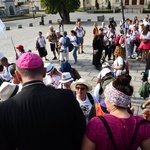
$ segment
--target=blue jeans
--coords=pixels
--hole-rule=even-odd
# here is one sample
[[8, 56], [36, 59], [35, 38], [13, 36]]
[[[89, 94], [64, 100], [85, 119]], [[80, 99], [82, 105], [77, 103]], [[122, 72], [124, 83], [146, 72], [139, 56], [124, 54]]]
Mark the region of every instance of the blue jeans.
[[73, 56], [76, 63], [77, 61], [77, 53], [78, 47], [74, 46], [73, 51]]

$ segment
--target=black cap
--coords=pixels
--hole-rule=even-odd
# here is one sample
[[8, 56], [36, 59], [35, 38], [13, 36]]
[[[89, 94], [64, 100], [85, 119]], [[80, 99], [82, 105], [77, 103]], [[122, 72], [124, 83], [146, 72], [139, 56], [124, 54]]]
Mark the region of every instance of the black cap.
[[99, 28], [100, 31], [103, 31], [103, 28]]

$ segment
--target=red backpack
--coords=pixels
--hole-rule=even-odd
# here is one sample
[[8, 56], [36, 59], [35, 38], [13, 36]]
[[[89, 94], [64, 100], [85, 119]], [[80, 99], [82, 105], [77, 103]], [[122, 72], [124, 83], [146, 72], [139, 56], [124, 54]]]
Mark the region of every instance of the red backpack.
[[119, 34], [115, 39], [115, 41], [114, 41], [116, 46], [120, 45], [119, 42], [119, 41], [121, 37]]

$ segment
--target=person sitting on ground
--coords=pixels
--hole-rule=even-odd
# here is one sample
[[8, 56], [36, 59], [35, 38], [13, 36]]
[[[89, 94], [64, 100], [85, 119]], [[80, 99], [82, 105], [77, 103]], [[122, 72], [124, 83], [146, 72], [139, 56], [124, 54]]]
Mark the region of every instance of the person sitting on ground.
[[49, 63], [47, 63], [44, 65], [46, 69], [46, 75], [45, 80], [46, 78], [45, 84], [48, 85], [52, 85], [57, 88], [59, 86], [61, 77], [62, 75], [62, 73], [55, 68], [53, 64]]
[[138, 90], [140, 96], [144, 98], [142, 99], [145, 99], [149, 97], [150, 95], [150, 70], [147, 70], [148, 73], [146, 74], [148, 74], [147, 81], [144, 81], [141, 86], [140, 85], [139, 92]]
[[61, 65], [60, 70], [62, 73], [65, 72], [69, 72], [74, 80], [75, 81], [81, 78], [81, 76], [78, 71], [74, 68], [72, 68], [69, 62], [62, 62]]
[[61, 80], [59, 81], [60, 83], [58, 87], [58, 88], [71, 90], [70, 86], [71, 84], [74, 80], [71, 76], [72, 75], [68, 72], [64, 72], [63, 74], [62, 72]]
[[1, 86], [0, 87], [0, 102], [2, 102], [6, 100], [11, 97], [12, 97], [17, 94], [17, 93], [21, 91], [21, 87], [23, 86], [19, 86], [19, 85], [7, 82], [3, 82]]
[[104, 92], [105, 94], [105, 102], [107, 109], [110, 113], [111, 114], [106, 114], [102, 116], [92, 118], [89, 122], [86, 128], [85, 135], [83, 141], [81, 150], [96, 150], [94, 149], [100, 150], [102, 149], [113, 150], [111, 149], [120, 150], [130, 149], [134, 150], [138, 149], [139, 145], [143, 150], [149, 150], [150, 144], [150, 123], [146, 120], [139, 116], [130, 115], [127, 110], [128, 106], [131, 102], [131, 97], [133, 93], [133, 88], [130, 84], [131, 80], [131, 76], [129, 75], [122, 74], [121, 76], [116, 77], [116, 79], [107, 86]]
[[13, 63], [9, 63], [7, 58], [6, 57], [2, 57], [0, 60], [1, 64], [4, 68], [3, 67], [3, 71], [0, 75], [0, 78], [4, 81], [9, 82], [12, 78], [10, 71], [11, 67], [12, 67]]
[[11, 82], [15, 84], [20, 84], [20, 82], [17, 77], [15, 73], [16, 69], [16, 64], [13, 64], [10, 70], [10, 75], [11, 73], [12, 78]]
[[111, 69], [110, 68], [110, 64], [108, 62], [104, 62], [102, 65], [102, 69], [99, 73], [97, 77], [97, 84], [101, 82], [102, 76], [102, 72], [101, 71], [105, 68]]
[[75, 95], [77, 100], [78, 101], [81, 108], [85, 116], [86, 120], [87, 124], [89, 119], [88, 116], [89, 118], [89, 113], [93, 104], [95, 104], [97, 101], [94, 96], [95, 95], [88, 93], [92, 90], [92, 86], [84, 79], [80, 78], [79, 80], [75, 81], [72, 82], [71, 86], [71, 90], [74, 91], [75, 91]]

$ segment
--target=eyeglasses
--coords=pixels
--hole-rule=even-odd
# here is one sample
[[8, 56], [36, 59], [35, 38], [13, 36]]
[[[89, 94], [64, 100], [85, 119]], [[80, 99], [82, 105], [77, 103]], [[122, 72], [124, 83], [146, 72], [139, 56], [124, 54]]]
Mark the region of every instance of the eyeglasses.
[[83, 87], [76, 87], [77, 90], [81, 89], [79, 90], [83, 91], [87, 88]]

